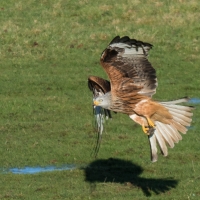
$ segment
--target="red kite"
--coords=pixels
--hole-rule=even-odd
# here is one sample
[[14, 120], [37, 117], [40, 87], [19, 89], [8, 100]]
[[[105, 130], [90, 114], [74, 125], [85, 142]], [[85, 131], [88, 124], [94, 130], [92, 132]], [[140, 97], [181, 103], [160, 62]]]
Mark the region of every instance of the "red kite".
[[[127, 36], [121, 38], [118, 36], [112, 40], [108, 46], [103, 52], [100, 59], [101, 64], [110, 79], [110, 82], [101, 78], [94, 76], [90, 76], [88, 79], [89, 88], [93, 91], [93, 103], [96, 108], [104, 108], [110, 117], [110, 111], [119, 112], [129, 115], [132, 120], [141, 125], [144, 132], [148, 137], [151, 149], [151, 158], [152, 162], [157, 161], [157, 142], [164, 157], [168, 155], [167, 144], [172, 148], [174, 147], [174, 143], [178, 143], [182, 138], [181, 133], [185, 134], [187, 131], [187, 127], [190, 126], [192, 114], [192, 107], [183, 105], [176, 105], [180, 103], [187, 102], [189, 98], [183, 98], [173, 101], [161, 102], [153, 100], [152, 95], [156, 93], [157, 83], [156, 71], [155, 70], [147, 59], [149, 50], [153, 47], [151, 44], [133, 39], [131, 39]], [[99, 122], [99, 126], [103, 125]], [[100, 134], [103, 133], [101, 129]]]

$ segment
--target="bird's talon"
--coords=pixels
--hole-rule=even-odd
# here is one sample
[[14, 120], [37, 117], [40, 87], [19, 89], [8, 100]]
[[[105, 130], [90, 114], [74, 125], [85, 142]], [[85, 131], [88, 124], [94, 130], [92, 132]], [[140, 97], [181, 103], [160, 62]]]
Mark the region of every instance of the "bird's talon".
[[149, 135], [149, 127], [147, 127], [143, 125], [142, 128], [143, 132], [147, 135]]

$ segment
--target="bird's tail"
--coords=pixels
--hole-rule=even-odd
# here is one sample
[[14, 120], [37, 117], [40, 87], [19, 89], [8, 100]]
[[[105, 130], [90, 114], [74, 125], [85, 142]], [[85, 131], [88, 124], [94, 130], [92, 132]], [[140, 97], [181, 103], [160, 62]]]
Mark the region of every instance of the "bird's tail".
[[157, 147], [156, 142], [159, 145], [161, 152], [164, 156], [168, 156], [168, 150], [166, 144], [168, 144], [168, 146], [172, 148], [174, 147], [174, 143], [178, 143], [180, 139], [181, 141], [182, 139], [181, 133], [185, 135], [191, 123], [193, 113], [191, 112], [193, 108], [193, 107], [180, 105], [176, 105], [180, 103], [186, 102], [190, 99], [186, 98], [182, 98], [177, 100], [165, 102], [158, 102], [167, 109], [172, 116], [172, 119], [170, 120], [170, 124], [160, 123], [162, 122], [155, 121], [155, 125], [156, 125], [154, 133], [148, 136], [149, 138], [150, 145], [151, 149], [151, 158], [152, 162], [158, 161], [157, 160]]

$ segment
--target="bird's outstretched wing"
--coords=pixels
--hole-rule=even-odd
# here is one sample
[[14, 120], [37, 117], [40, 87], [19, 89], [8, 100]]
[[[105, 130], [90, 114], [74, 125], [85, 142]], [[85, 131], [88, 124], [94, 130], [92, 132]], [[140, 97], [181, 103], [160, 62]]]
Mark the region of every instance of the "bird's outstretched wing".
[[121, 38], [118, 36], [112, 40], [108, 46], [103, 52], [100, 60], [101, 64], [108, 75], [111, 83], [111, 92], [113, 96], [121, 97], [124, 93], [127, 97], [135, 95], [136, 93], [142, 95], [150, 97], [156, 93], [157, 81], [156, 72], [147, 58], [148, 52], [152, 47], [152, 45], [148, 43], [143, 42], [133, 39], [131, 39], [127, 36]]
[[88, 79], [88, 86], [91, 91], [92, 91], [94, 96], [97, 97], [94, 95], [98, 95], [98, 97], [101, 93], [102, 95], [108, 92], [110, 92], [111, 88], [110, 86], [110, 82], [102, 78], [95, 76], [90, 76]]
[[[102, 136], [103, 131], [103, 127], [104, 119], [112, 118], [110, 110], [106, 109], [101, 108], [103, 107], [97, 106], [93, 106], [93, 113], [95, 117], [95, 127], [97, 131], [97, 140], [96, 145], [94, 149], [94, 156], [96, 157], [98, 153], [100, 147]], [[106, 80], [96, 76], [90, 76], [88, 79], [88, 85], [89, 89], [93, 92], [93, 98], [104, 95], [105, 93], [110, 92], [111, 88], [110, 87], [110, 82]]]

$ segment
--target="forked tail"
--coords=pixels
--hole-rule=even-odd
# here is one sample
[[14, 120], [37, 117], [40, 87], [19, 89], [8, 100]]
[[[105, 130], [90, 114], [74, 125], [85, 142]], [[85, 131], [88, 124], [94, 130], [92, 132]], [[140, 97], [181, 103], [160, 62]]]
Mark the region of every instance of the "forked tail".
[[167, 144], [172, 148], [174, 147], [174, 143], [178, 143], [180, 139], [181, 141], [182, 139], [181, 133], [185, 135], [191, 123], [193, 112], [192, 114], [193, 107], [188, 106], [178, 105], [177, 104], [181, 103], [186, 102], [190, 99], [186, 98], [182, 98], [177, 100], [165, 102], [158, 102], [167, 109], [172, 116], [173, 117], [170, 121], [170, 124], [166, 124], [156, 121], [155, 122], [156, 127], [154, 133], [149, 136], [148, 135], [151, 148], [151, 158], [152, 162], [158, 161], [157, 160], [157, 151], [156, 142], [159, 145], [161, 152], [164, 156], [168, 156], [168, 150], [166, 144]]

